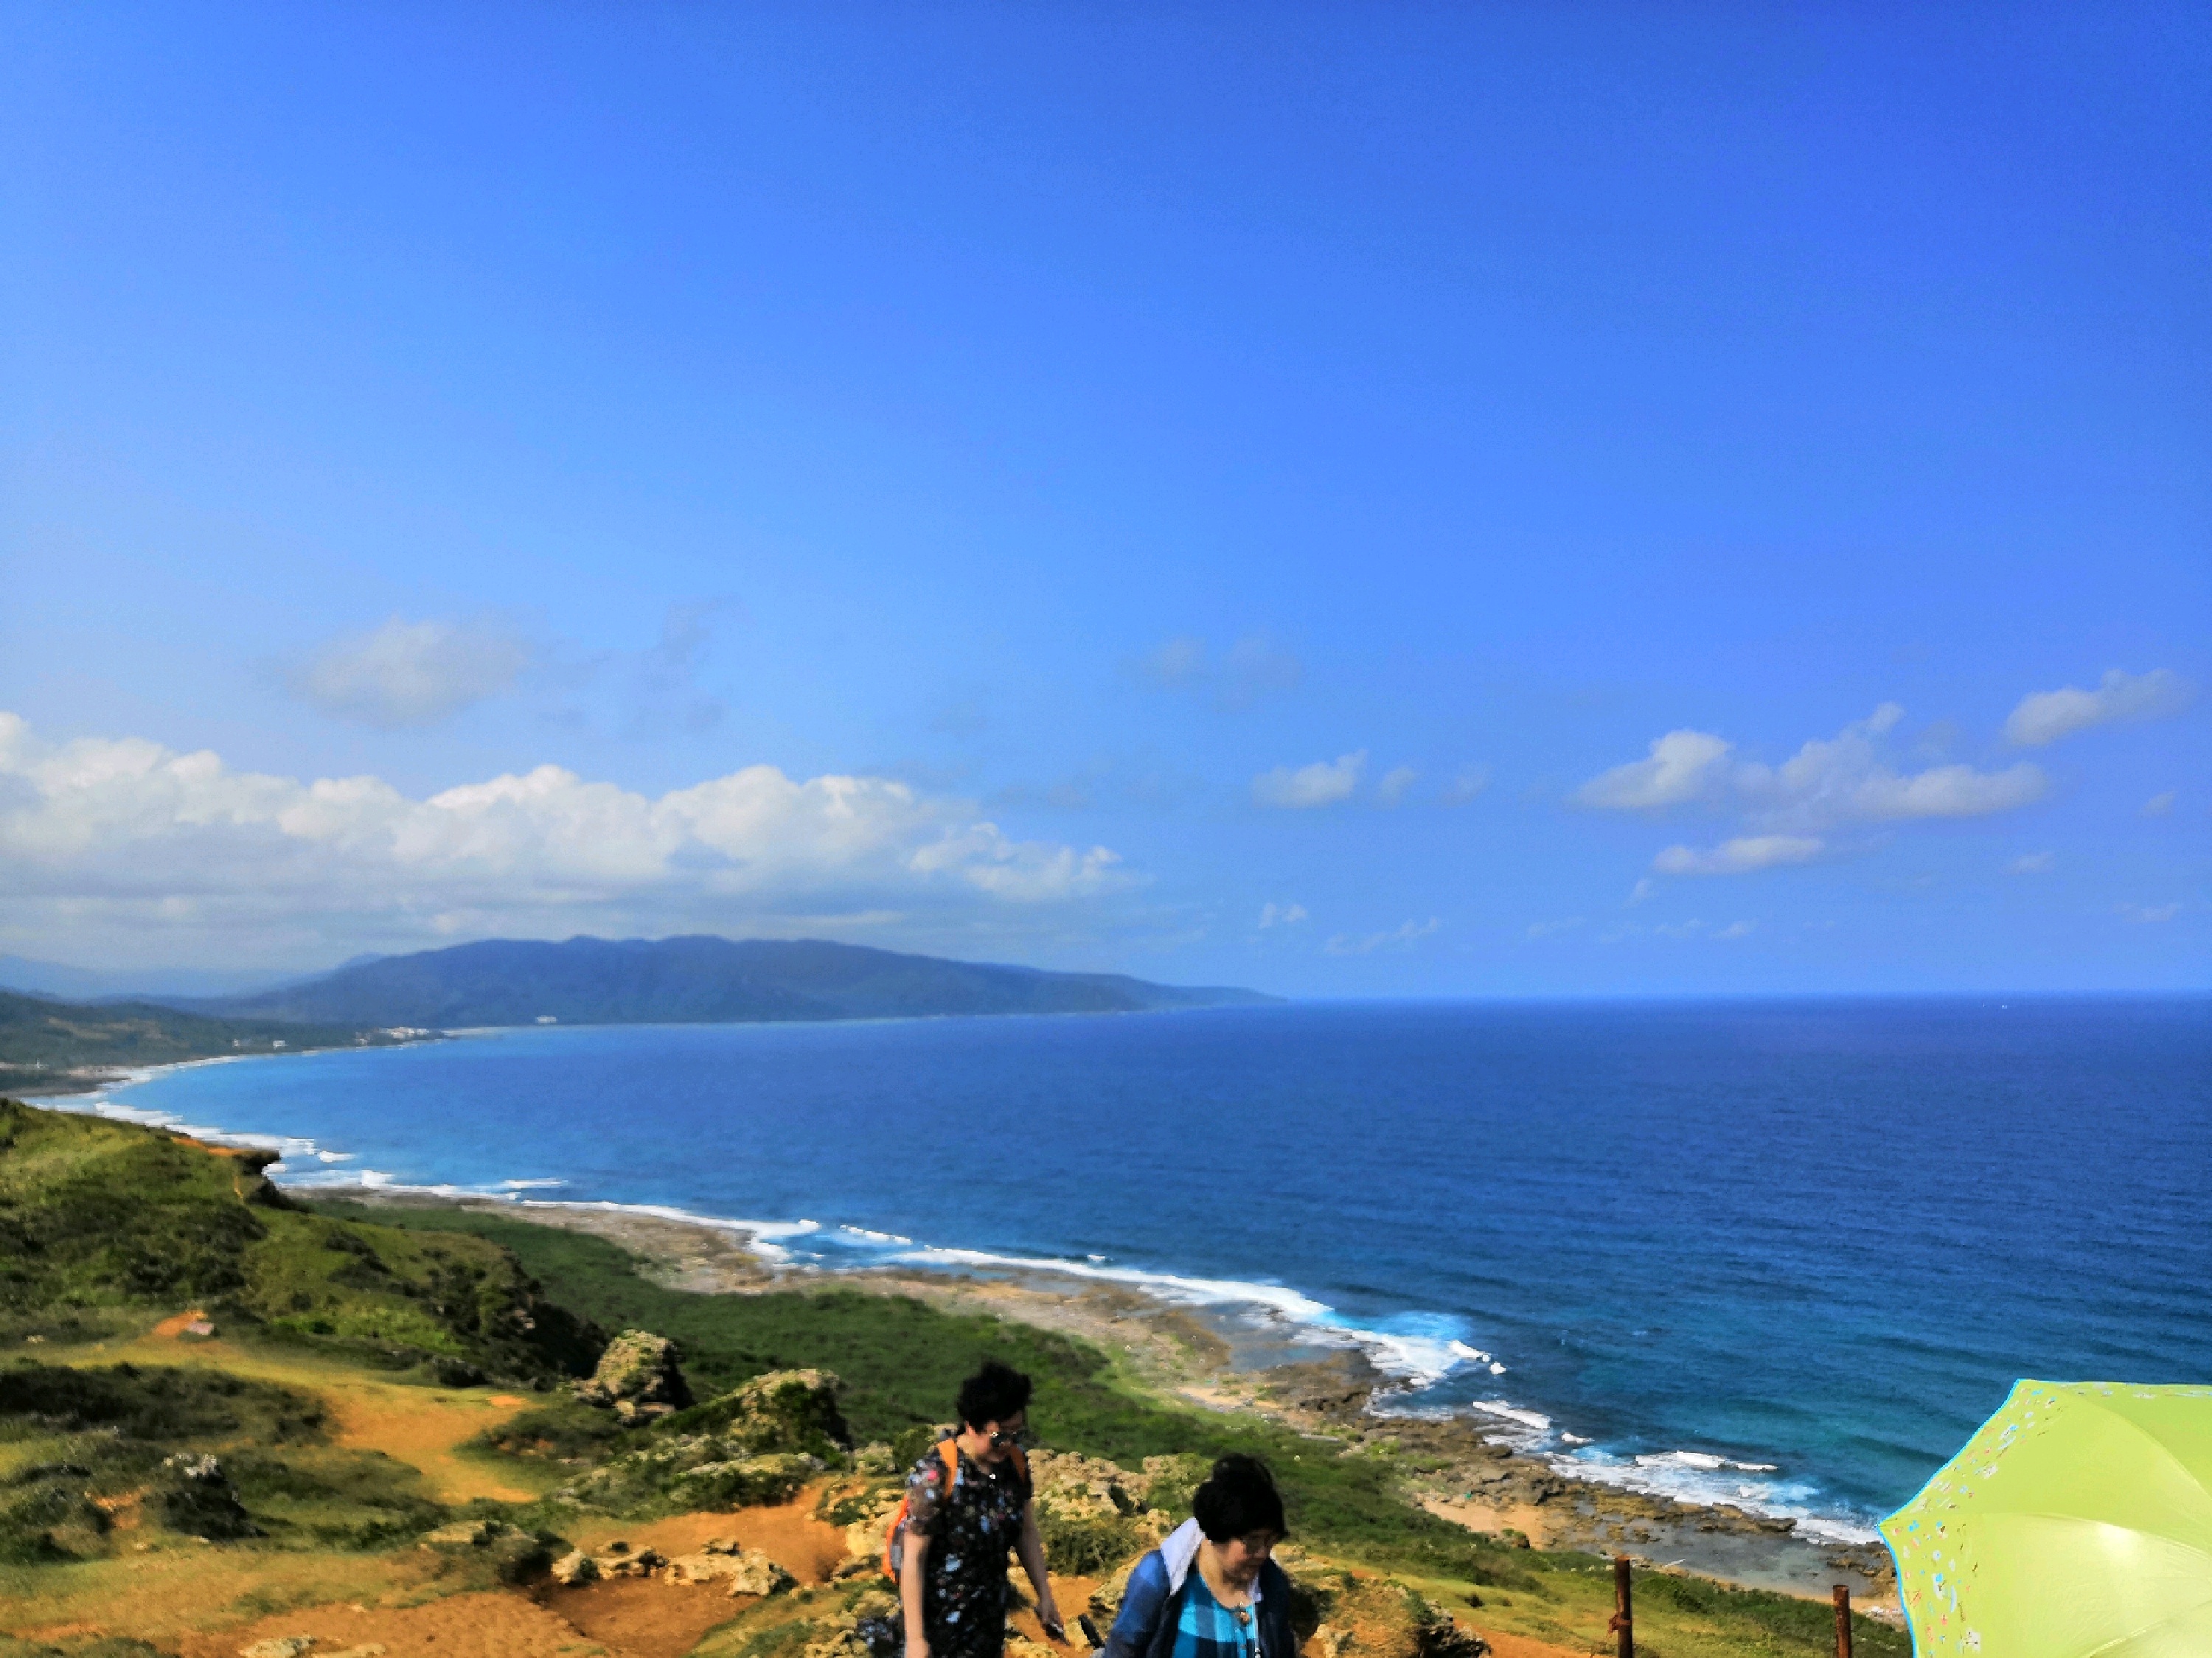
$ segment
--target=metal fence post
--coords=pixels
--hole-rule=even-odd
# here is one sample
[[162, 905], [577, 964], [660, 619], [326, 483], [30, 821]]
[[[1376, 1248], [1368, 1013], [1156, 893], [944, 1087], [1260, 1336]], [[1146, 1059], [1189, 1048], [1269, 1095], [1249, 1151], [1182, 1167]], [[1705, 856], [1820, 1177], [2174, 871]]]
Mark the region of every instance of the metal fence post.
[[1833, 1587], [1832, 1595], [1835, 1610], [1835, 1658], [1852, 1658], [1852, 1637], [1850, 1605], [1850, 1596], [1848, 1586], [1839, 1584]]

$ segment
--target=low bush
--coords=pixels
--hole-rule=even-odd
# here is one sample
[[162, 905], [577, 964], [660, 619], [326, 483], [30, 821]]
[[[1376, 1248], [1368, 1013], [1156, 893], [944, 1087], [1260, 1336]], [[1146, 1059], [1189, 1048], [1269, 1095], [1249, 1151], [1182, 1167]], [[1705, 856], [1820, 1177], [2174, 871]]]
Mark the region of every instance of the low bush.
[[264, 1445], [313, 1442], [325, 1437], [325, 1413], [319, 1400], [297, 1390], [209, 1369], [123, 1364], [97, 1368], [60, 1366], [28, 1362], [0, 1370], [0, 1419], [15, 1418], [70, 1434], [105, 1428], [132, 1439], [162, 1444], [248, 1438]]

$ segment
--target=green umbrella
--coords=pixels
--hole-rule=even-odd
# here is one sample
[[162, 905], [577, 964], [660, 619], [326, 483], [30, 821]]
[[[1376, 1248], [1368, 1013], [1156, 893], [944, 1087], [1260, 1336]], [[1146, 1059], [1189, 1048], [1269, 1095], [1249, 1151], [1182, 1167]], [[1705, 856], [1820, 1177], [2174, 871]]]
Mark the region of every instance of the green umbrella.
[[2212, 1654], [2212, 1387], [2021, 1381], [2000, 1409], [1916, 1497], [1880, 1524], [1897, 1566], [1899, 1591], [1918, 1658], [1975, 1654], [1990, 1658], [2203, 1658]]

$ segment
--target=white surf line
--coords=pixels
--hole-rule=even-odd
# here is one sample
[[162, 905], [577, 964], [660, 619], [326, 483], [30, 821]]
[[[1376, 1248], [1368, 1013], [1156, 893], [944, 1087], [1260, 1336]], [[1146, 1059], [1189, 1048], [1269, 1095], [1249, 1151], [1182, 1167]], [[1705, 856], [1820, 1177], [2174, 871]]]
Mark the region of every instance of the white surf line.
[[[714, 1216], [666, 1205], [528, 1197], [525, 1193], [565, 1185], [555, 1177], [514, 1178], [479, 1185], [403, 1182], [380, 1170], [336, 1169], [359, 1154], [328, 1150], [306, 1137], [239, 1132], [186, 1122], [174, 1113], [121, 1104], [107, 1096], [174, 1071], [246, 1060], [300, 1057], [290, 1054], [214, 1055], [131, 1070], [92, 1094], [45, 1096], [30, 1102], [47, 1108], [158, 1127], [211, 1144], [276, 1151], [281, 1159], [268, 1170], [292, 1186], [327, 1192], [350, 1188], [390, 1194], [502, 1201], [521, 1208], [569, 1209], [635, 1214], [731, 1233], [746, 1248], [775, 1266], [791, 1266], [794, 1255], [784, 1241], [824, 1233], [815, 1220], [767, 1221]], [[1286, 1286], [1112, 1266], [1096, 1256], [1079, 1261], [914, 1243], [902, 1236], [842, 1224], [836, 1230], [867, 1245], [892, 1245], [887, 1258], [908, 1264], [1057, 1274], [1131, 1285], [1171, 1304], [1253, 1308], [1322, 1344], [1364, 1351], [1388, 1374], [1417, 1394], [1466, 1365], [1504, 1375], [1508, 1368], [1486, 1351], [1459, 1339], [1411, 1336], [1352, 1325], [1325, 1303]], [[1801, 1481], [1719, 1483], [1731, 1476], [1778, 1473], [1778, 1465], [1736, 1461], [1711, 1453], [1680, 1450], [1620, 1458], [1589, 1448], [1590, 1440], [1560, 1430], [1541, 1412], [1499, 1399], [1429, 1409], [1370, 1403], [1377, 1416], [1451, 1414], [1463, 1409], [1515, 1424], [1526, 1450], [1540, 1455], [1547, 1438], [1573, 1448], [1547, 1458], [1559, 1473], [1708, 1507], [1724, 1506], [1796, 1521], [1799, 1533], [1832, 1542], [1869, 1545], [1879, 1534], [1848, 1517], [1820, 1511], [1797, 1497], [1814, 1495]], [[310, 1158], [325, 1168], [303, 1171], [289, 1165]], [[496, 1035], [505, 1027], [447, 1034]]]

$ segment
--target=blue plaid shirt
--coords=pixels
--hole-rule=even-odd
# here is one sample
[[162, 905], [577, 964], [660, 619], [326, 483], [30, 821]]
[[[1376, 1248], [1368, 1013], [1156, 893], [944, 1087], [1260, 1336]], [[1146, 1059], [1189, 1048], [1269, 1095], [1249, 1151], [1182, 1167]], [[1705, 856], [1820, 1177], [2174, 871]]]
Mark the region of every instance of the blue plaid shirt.
[[1190, 1570], [1178, 1620], [1172, 1658], [1260, 1658], [1258, 1642], [1258, 1584], [1255, 1584], [1250, 1607], [1231, 1609], [1214, 1598], [1194, 1563]]

